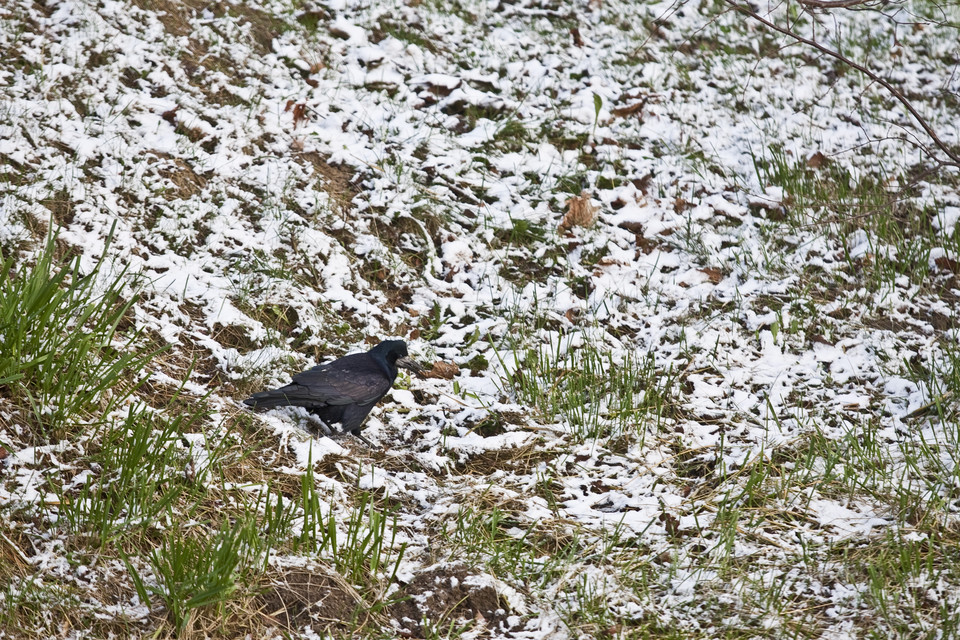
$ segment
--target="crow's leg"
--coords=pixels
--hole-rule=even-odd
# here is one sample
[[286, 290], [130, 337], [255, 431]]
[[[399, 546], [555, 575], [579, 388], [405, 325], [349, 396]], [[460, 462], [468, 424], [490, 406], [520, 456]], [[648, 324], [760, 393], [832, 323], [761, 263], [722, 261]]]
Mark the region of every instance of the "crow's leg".
[[381, 447], [373, 443], [361, 434], [360, 429], [355, 429], [351, 434], [372, 449], [381, 449]]
[[307, 409], [311, 417], [308, 419], [310, 423], [315, 423], [316, 427], [310, 430], [311, 432], [315, 432], [314, 435], [327, 436], [331, 436], [339, 432], [334, 428], [322, 417], [321, 413], [322, 409]]

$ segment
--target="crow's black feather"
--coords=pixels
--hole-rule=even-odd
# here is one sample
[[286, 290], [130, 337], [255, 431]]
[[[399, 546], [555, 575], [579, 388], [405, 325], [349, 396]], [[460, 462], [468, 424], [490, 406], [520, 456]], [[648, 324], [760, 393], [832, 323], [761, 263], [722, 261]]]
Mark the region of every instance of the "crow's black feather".
[[399, 340], [383, 341], [368, 352], [345, 356], [329, 363], [317, 366], [294, 376], [290, 384], [277, 389], [257, 393], [243, 401], [249, 406], [260, 409], [266, 409], [288, 405], [305, 407], [324, 421], [328, 426], [338, 422], [343, 431], [358, 435], [363, 421], [372, 409], [393, 385], [400, 366], [418, 373], [424, 369], [409, 358], [406, 343]]

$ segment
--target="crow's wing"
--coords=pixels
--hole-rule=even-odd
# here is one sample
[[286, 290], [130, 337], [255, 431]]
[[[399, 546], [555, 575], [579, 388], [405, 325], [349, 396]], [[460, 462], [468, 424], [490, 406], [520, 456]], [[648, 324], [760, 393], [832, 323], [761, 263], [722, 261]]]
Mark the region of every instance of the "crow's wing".
[[341, 427], [344, 432], [349, 433], [359, 434], [360, 428], [367, 416], [376, 404], [374, 403], [362, 405], [358, 404], [347, 405], [340, 420]]
[[291, 386], [297, 385], [297, 399], [303, 401], [312, 401], [329, 405], [373, 405], [388, 391], [394, 382], [386, 377], [381, 369], [367, 354], [363, 353], [344, 357], [331, 363], [318, 366], [294, 376]]

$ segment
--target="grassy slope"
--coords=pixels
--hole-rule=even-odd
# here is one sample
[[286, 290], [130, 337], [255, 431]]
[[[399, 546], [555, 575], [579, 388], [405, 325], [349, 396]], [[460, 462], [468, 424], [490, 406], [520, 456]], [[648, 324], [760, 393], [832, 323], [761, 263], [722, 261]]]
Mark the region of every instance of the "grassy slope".
[[[18, 4], [0, 9], [0, 72], [10, 94], [0, 113], [4, 281], [0, 383], [0, 627], [14, 637], [270, 633], [393, 636], [400, 627], [417, 637], [503, 636], [686, 637], [954, 636], [957, 632], [957, 414], [960, 360], [957, 348], [957, 171], [927, 172], [933, 160], [909, 141], [917, 128], [885, 94], [842, 65], [795, 46], [715, 4], [412, 3], [355, 7], [143, 1], [135, 3]], [[366, 431], [386, 449], [310, 438], [298, 413], [253, 416], [236, 400], [317, 360], [390, 335], [406, 337], [419, 357], [458, 363], [454, 380], [401, 381]], [[909, 29], [873, 12], [802, 15], [795, 24], [885, 74], [956, 145], [958, 14], [922, 3], [900, 7]], [[599, 210], [590, 228], [561, 222], [582, 190]], [[776, 20], [796, 20], [799, 6], [779, 7]], [[928, 399], [939, 399], [921, 415], [905, 417]]]

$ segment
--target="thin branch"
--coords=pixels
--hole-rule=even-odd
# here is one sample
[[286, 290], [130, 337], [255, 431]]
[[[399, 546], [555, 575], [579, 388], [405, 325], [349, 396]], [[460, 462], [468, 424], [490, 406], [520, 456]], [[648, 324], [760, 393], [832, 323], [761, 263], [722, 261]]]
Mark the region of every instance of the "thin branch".
[[801, 4], [808, 7], [825, 9], [846, 8], [875, 2], [877, 0], [796, 0]]
[[960, 169], [960, 155], [944, 143], [929, 124], [919, 113], [905, 96], [889, 82], [864, 66], [833, 50], [828, 48], [813, 40], [806, 38], [773, 23], [758, 14], [748, 7], [737, 3], [732, 0], [722, 0], [728, 5], [740, 13], [752, 18], [769, 28], [830, 56], [859, 71], [875, 82], [882, 86], [901, 103], [914, 118], [938, 148], [953, 161], [941, 164], [954, 166]]

